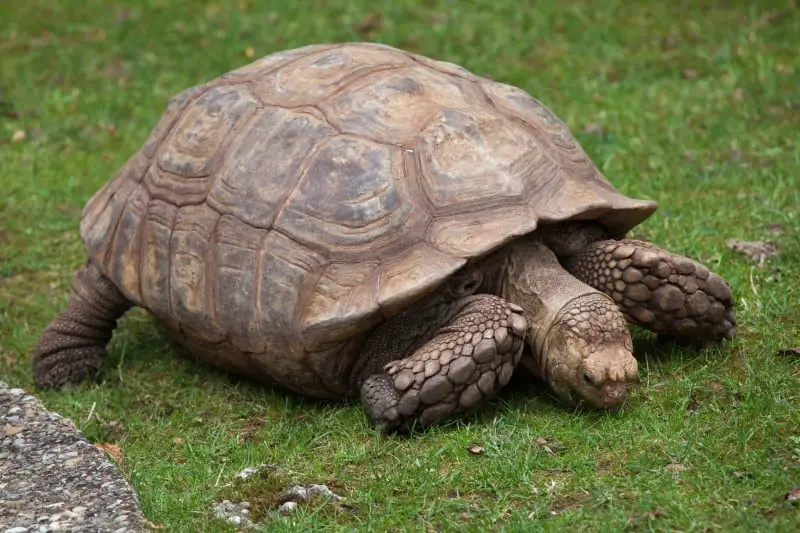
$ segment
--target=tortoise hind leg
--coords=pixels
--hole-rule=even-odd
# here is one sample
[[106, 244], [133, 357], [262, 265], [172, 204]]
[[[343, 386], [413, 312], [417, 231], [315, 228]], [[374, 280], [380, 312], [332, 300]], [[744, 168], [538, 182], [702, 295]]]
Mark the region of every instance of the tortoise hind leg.
[[707, 342], [734, 338], [736, 324], [732, 293], [727, 282], [694, 260], [668, 252], [648, 242], [637, 240], [624, 239], [596, 241], [566, 261], [567, 270], [582, 281], [610, 295], [618, 305], [629, 321], [661, 334], [687, 341]]
[[94, 376], [106, 355], [105, 347], [111, 337], [118, 320], [132, 305], [108, 278], [104, 275], [88, 260], [77, 273], [72, 283], [72, 293], [66, 309], [51, 322], [38, 339], [33, 358], [34, 380], [40, 388], [58, 388], [69, 382], [78, 382]]
[[[366, 412], [384, 433], [395, 431], [408, 431], [414, 425], [425, 427], [474, 408], [497, 393], [510, 379], [522, 353], [527, 326], [519, 308], [496, 296], [481, 294], [463, 298], [457, 302], [457, 312], [428, 340], [407, 357], [391, 361], [366, 379], [361, 387], [361, 396]], [[396, 328], [397, 333], [403, 334], [402, 328]]]

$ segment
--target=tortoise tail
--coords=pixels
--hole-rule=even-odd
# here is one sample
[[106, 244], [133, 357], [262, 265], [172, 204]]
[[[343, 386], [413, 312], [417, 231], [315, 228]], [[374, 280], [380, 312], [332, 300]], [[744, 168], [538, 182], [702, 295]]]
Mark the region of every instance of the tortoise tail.
[[78, 382], [94, 377], [106, 355], [106, 346], [119, 319], [132, 305], [110, 280], [101, 273], [91, 262], [87, 261], [76, 274], [72, 284], [72, 293], [66, 309], [50, 323], [38, 339], [33, 358], [34, 381], [41, 388], [58, 388], [70, 382]]

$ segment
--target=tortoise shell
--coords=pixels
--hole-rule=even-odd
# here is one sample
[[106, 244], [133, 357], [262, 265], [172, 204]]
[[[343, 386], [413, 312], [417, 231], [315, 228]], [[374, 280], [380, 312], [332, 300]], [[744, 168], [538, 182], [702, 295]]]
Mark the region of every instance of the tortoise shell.
[[351, 43], [309, 46], [268, 56], [174, 97], [144, 145], [85, 206], [80, 233], [91, 259], [133, 303], [149, 310], [195, 356], [233, 371], [322, 398], [340, 397], [348, 390], [348, 376], [364, 334], [374, 325], [433, 291], [457, 270], [542, 225], [577, 219], [598, 220], [614, 234], [622, 235], [656, 210], [654, 202], [631, 199], [618, 192], [598, 170], [558, 118], [523, 90], [476, 76], [465, 69], [383, 45]]

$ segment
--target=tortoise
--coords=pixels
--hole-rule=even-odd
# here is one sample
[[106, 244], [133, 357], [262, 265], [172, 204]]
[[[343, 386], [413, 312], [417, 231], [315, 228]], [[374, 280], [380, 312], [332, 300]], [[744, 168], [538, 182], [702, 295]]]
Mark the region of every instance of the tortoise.
[[522, 89], [478, 76], [458, 66], [376, 43], [317, 44], [270, 55], [175, 96], [142, 147], [85, 205], [79, 231], [89, 257], [75, 276], [66, 309], [41, 333], [33, 358], [36, 385], [49, 389], [97, 376], [116, 322], [132, 305], [146, 308], [193, 357], [245, 377], [325, 400], [360, 398], [369, 417], [384, 432], [403, 432], [473, 411], [504, 388], [518, 367], [547, 383], [554, 395], [567, 403], [618, 410], [638, 372], [628, 322], [687, 343], [715, 343], [734, 338], [736, 319], [728, 282], [695, 261], [625, 235], [657, 210], [656, 202], [629, 198], [612, 186], [553, 112]]

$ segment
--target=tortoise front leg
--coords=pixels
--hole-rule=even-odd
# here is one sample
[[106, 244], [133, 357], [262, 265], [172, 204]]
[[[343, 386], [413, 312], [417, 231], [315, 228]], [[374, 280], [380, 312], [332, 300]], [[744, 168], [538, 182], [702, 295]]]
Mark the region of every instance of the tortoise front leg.
[[668, 252], [648, 242], [637, 240], [598, 240], [567, 260], [565, 265], [569, 272], [584, 282], [611, 296], [629, 321], [659, 333], [690, 341], [714, 341], [734, 338], [736, 321], [731, 290], [726, 281], [694, 260]]
[[[510, 379], [522, 353], [527, 325], [520, 308], [496, 296], [480, 294], [461, 299], [456, 304], [460, 309], [433, 337], [407, 357], [389, 362], [366, 379], [361, 387], [361, 398], [367, 414], [383, 432], [407, 431], [416, 424], [421, 427], [429, 426], [463, 412], [472, 410], [495, 395]], [[378, 347], [392, 344], [379, 336], [375, 340]]]

